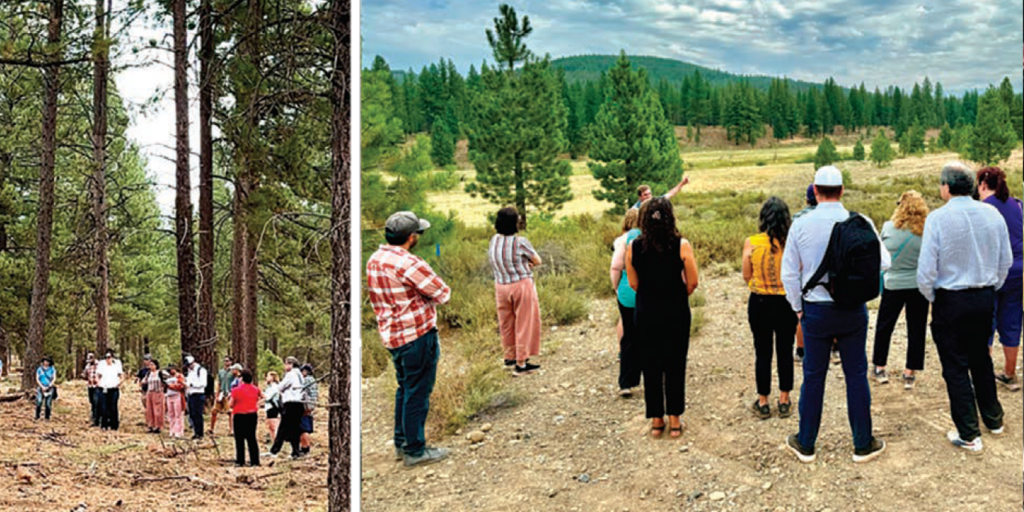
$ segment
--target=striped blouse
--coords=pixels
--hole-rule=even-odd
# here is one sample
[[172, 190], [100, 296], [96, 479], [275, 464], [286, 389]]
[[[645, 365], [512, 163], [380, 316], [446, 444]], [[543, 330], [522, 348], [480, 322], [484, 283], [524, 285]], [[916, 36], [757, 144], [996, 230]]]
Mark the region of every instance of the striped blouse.
[[494, 275], [496, 283], [500, 285], [513, 284], [526, 279], [532, 279], [533, 276], [530, 261], [537, 253], [528, 240], [518, 236], [506, 236], [498, 234], [494, 236], [490, 243], [488, 254], [489, 259]]

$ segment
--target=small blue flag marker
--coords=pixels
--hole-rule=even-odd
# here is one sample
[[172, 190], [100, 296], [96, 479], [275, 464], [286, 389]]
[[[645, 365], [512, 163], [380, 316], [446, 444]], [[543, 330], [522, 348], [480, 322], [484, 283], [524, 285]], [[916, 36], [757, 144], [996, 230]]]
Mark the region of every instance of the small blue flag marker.
[[441, 253], [441, 251], [440, 244], [437, 244], [436, 247], [436, 253], [437, 257], [440, 257]]

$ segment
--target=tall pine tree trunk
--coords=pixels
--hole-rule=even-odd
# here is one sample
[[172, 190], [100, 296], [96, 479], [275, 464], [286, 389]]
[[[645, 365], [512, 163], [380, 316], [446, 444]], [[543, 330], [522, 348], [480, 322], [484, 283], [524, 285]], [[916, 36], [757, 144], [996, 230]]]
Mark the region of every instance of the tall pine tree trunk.
[[335, 39], [334, 62], [330, 96], [332, 105], [332, 177], [331, 182], [332, 204], [330, 241], [332, 250], [331, 331], [332, 352], [330, 381], [329, 438], [328, 511], [333, 512], [350, 511], [350, 463], [351, 446], [350, 363], [351, 292], [349, 251], [351, 210], [350, 175], [351, 171], [350, 152], [350, 119], [351, 91], [349, 87], [350, 71], [350, 0], [332, 0], [329, 24]]
[[41, 157], [37, 225], [35, 273], [33, 279], [28, 333], [23, 361], [22, 390], [27, 391], [35, 388], [35, 376], [32, 370], [43, 355], [50, 260], [55, 192], [55, 176], [56, 138], [58, 99], [60, 87], [60, 66], [56, 64], [62, 60], [63, 49], [61, 48], [62, 26], [64, 11], [64, 0], [51, 0], [47, 41], [57, 52], [46, 57], [52, 65], [46, 68], [43, 73], [45, 91], [42, 118]]
[[[261, 56], [260, 40], [261, 36], [263, 11], [263, 0], [249, 0], [247, 12], [247, 39], [240, 45], [241, 59], [252, 67], [247, 73], [243, 87], [245, 92], [242, 104], [245, 108], [245, 128], [243, 132], [249, 140], [243, 140], [240, 180], [244, 193], [240, 196], [243, 200], [242, 207], [245, 211], [246, 217], [252, 212], [252, 205], [250, 201], [258, 186], [257, 174], [260, 163], [255, 156], [258, 146], [255, 142], [259, 136], [259, 119], [258, 110]], [[244, 319], [242, 323], [241, 337], [243, 344], [240, 351], [236, 355], [246, 367], [255, 368], [257, 348], [257, 305], [258, 281], [257, 250], [259, 231], [247, 223], [244, 264], [242, 267], [244, 288], [243, 299], [245, 303], [241, 309]]]
[[211, 0], [202, 0], [200, 11], [200, 35], [201, 39], [200, 60], [200, 154], [199, 197], [199, 259], [198, 344], [193, 354], [205, 368], [215, 368], [215, 354], [217, 338], [213, 295], [214, 277], [214, 220], [213, 197], [213, 154], [212, 131], [214, 85], [213, 72], [214, 47], [213, 22]]
[[2, 318], [0, 318], [0, 363], [2, 363], [2, 368], [0, 368], [0, 377], [4, 377], [8, 375], [10, 371], [10, 348], [8, 335], [2, 324]]
[[95, 169], [92, 179], [93, 213], [95, 234], [95, 259], [97, 283], [95, 293], [96, 323], [96, 350], [101, 353], [105, 351], [108, 345], [109, 333], [109, 271], [107, 253], [107, 234], [105, 186], [106, 172], [106, 148], [108, 127], [107, 104], [107, 89], [109, 64], [106, 22], [109, 13], [105, 12], [105, 0], [96, 0], [96, 24], [94, 38], [94, 76], [93, 99], [94, 120], [93, 125], [93, 157]]
[[515, 180], [515, 205], [519, 213], [518, 226], [519, 231], [527, 229], [526, 190], [524, 171], [524, 165], [517, 155], [514, 168]]
[[244, 282], [246, 287], [245, 297], [246, 303], [244, 310], [246, 317], [244, 324], [244, 336], [245, 344], [242, 352], [239, 356], [243, 365], [247, 368], [255, 369], [257, 362], [258, 346], [257, 342], [258, 320], [257, 316], [258, 310], [258, 265], [257, 244], [250, 231], [250, 238], [246, 245], [247, 255], [245, 262], [245, 278]]
[[232, 281], [232, 338], [231, 355], [237, 361], [241, 361], [244, 353], [246, 327], [245, 323], [248, 317], [244, 309], [249, 305], [246, 297], [247, 287], [245, 282], [248, 252], [247, 244], [248, 238], [243, 182], [240, 175], [235, 184], [233, 215], [233, 235], [231, 269]]
[[191, 188], [189, 159], [190, 155], [188, 124], [187, 40], [186, 23], [186, 0], [173, 0], [174, 89], [175, 93], [176, 128], [176, 183], [175, 216], [178, 282], [179, 324], [181, 339], [181, 351], [190, 353], [196, 349], [197, 329], [195, 282], [196, 274], [193, 246]]

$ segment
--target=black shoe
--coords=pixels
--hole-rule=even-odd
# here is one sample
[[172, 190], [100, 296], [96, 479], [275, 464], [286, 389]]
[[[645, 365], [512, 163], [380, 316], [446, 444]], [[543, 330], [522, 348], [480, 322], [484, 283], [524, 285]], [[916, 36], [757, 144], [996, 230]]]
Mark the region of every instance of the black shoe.
[[511, 369], [515, 367], [516, 363], [517, 362], [513, 359], [514, 360], [505, 360], [503, 361], [505, 370], [506, 369]]
[[306, 448], [301, 448], [301, 452], [303, 455], [307, 455], [310, 453], [311, 447], [304, 447]]
[[771, 410], [769, 405], [760, 405], [759, 400], [755, 400], [752, 406], [752, 409], [756, 417], [762, 420], [770, 419], [771, 415]]
[[856, 449], [853, 458], [853, 463], [864, 463], [876, 459], [880, 454], [884, 452], [887, 446], [885, 442], [874, 438], [866, 449]]
[[528, 375], [533, 373], [540, 369], [540, 365], [532, 364], [528, 362], [521, 367], [517, 365], [513, 370], [513, 376], [519, 376]]
[[779, 418], [789, 418], [792, 414], [792, 407], [791, 403], [783, 403], [779, 402], [777, 405], [779, 414]]
[[808, 450], [801, 445], [796, 435], [791, 435], [787, 440], [787, 446], [798, 458], [802, 462], [807, 464], [812, 463], [816, 460], [816, 455], [814, 450]]

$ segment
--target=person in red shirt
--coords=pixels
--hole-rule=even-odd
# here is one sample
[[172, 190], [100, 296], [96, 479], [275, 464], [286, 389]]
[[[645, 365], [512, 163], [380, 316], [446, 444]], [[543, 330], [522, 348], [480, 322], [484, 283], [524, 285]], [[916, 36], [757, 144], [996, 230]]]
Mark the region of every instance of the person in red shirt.
[[241, 375], [242, 383], [231, 392], [230, 401], [231, 409], [234, 425], [234, 432], [236, 451], [236, 466], [241, 467], [245, 465], [245, 449], [247, 443], [250, 461], [251, 466], [259, 466], [259, 449], [256, 437], [258, 413], [258, 404], [263, 398], [262, 392], [258, 387], [253, 385], [253, 374], [248, 370], [242, 370]]

